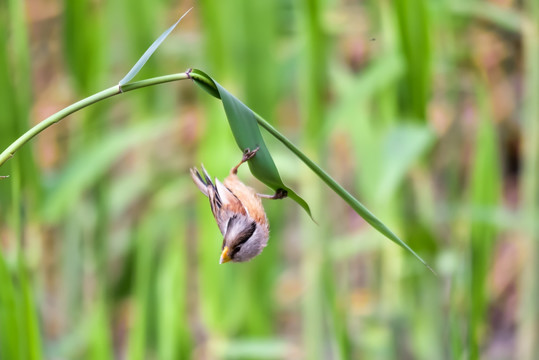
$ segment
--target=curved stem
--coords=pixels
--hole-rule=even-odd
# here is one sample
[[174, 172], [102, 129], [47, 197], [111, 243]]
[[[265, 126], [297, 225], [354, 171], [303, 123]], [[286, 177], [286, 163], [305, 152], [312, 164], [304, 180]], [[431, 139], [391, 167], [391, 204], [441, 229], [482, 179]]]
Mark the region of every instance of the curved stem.
[[73, 113], [95, 103], [113, 96], [126, 92], [149, 86], [175, 81], [188, 79], [189, 75], [184, 72], [175, 74], [157, 77], [126, 84], [121, 87], [117, 85], [104, 90], [79, 101], [61, 110], [45, 119], [27, 131], [3, 151], [0, 155], [0, 166], [4, 164], [8, 159], [12, 157], [15, 152], [35, 136], [47, 128]]

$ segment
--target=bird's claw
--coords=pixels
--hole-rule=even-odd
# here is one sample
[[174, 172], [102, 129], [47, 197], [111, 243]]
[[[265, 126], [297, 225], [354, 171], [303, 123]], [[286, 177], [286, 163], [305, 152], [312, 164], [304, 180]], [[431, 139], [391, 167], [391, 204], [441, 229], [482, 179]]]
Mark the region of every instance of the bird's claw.
[[259, 197], [269, 199], [274, 199], [276, 200], [285, 198], [289, 195], [288, 194], [287, 190], [283, 189], [279, 189], [277, 190], [276, 190], [275, 194], [271, 195], [261, 194], [257, 194]]
[[243, 153], [242, 162], [242, 163], [247, 161], [254, 157], [260, 148], [258, 145], [254, 150], [251, 151], [250, 148], [246, 148]]
[[274, 199], [282, 199], [287, 197], [288, 195], [288, 194], [287, 190], [283, 189], [278, 189], [275, 194], [274, 197]]

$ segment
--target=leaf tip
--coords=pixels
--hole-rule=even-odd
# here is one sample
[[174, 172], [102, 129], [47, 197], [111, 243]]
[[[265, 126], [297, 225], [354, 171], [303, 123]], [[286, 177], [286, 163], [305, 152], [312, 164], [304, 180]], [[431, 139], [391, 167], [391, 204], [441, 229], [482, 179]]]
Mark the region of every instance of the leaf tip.
[[430, 266], [425, 262], [424, 263], [424, 264], [427, 268], [428, 269], [432, 272], [434, 276], [438, 278], [439, 276], [437, 272]]

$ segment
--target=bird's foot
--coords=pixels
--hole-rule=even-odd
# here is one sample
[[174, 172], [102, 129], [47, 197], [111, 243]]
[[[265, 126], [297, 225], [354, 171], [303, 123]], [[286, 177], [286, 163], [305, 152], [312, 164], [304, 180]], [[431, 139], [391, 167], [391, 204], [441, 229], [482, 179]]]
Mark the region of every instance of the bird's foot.
[[239, 164], [237, 164], [233, 169], [232, 167], [231, 173], [235, 175], [236, 173], [237, 175], [238, 168], [244, 163], [251, 159], [255, 156], [257, 152], [260, 148], [258, 145], [254, 150], [250, 150], [249, 148], [246, 148], [243, 153], [242, 159]]
[[260, 148], [258, 145], [254, 150], [251, 151], [248, 147], [244, 150], [241, 163], [243, 163], [249, 160], [255, 156], [257, 152]]
[[260, 194], [258, 194], [259, 197], [269, 199], [282, 199], [287, 197], [288, 196], [288, 192], [286, 190], [282, 189], [278, 189], [275, 193], [274, 195]]

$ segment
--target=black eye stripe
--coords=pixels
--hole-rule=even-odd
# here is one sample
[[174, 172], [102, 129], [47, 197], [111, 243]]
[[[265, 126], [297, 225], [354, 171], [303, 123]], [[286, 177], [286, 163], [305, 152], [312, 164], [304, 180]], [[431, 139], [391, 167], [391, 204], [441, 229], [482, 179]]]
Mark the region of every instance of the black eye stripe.
[[245, 242], [252, 236], [256, 229], [256, 224], [253, 220], [250, 225], [248, 229], [247, 228], [244, 232], [243, 231], [239, 237], [240, 241], [239, 239], [238, 244], [241, 244]]
[[243, 244], [252, 236], [256, 229], [256, 223], [252, 221], [248, 228], [246, 228], [243, 232], [239, 234], [238, 239], [236, 244], [232, 250], [231, 255], [232, 255], [238, 252]]

